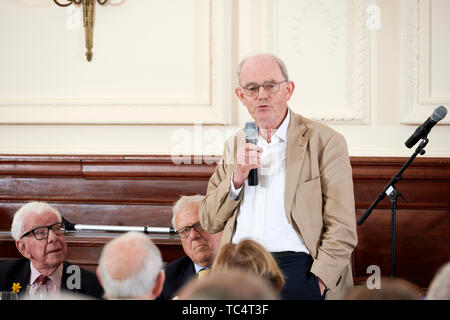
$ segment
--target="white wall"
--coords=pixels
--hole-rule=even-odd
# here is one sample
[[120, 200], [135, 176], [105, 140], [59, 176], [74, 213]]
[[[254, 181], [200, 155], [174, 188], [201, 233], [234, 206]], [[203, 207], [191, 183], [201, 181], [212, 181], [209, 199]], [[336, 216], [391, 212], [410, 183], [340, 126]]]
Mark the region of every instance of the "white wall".
[[[91, 62], [86, 62], [81, 12], [77, 7], [60, 8], [49, 0], [0, 0], [0, 154], [221, 154], [223, 141], [250, 118], [234, 96], [236, 82], [235, 69], [240, 59], [254, 53], [265, 51], [276, 53], [286, 62], [291, 79], [297, 84], [290, 106], [293, 110], [311, 118], [327, 123], [346, 136], [351, 156], [409, 156], [413, 151], [404, 147], [404, 142], [438, 105], [450, 106], [450, 64], [447, 58], [450, 51], [450, 22], [446, 17], [450, 12], [450, 0], [170, 0], [160, 1], [116, 0], [104, 7], [96, 5], [93, 57]], [[449, 116], [432, 130], [425, 156], [450, 157]]]

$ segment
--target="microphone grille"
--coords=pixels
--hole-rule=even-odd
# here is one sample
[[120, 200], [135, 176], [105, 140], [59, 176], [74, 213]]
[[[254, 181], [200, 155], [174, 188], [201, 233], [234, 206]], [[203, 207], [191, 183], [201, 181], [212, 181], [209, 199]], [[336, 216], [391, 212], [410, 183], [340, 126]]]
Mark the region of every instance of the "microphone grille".
[[447, 109], [443, 106], [438, 106], [434, 111], [431, 117], [433, 120], [437, 122], [443, 119], [447, 114]]
[[244, 129], [245, 135], [248, 138], [257, 138], [258, 134], [258, 129], [256, 123], [257, 122], [246, 122], [245, 125]]
[[244, 130], [247, 131], [257, 131], [257, 127], [256, 122], [246, 122], [245, 125]]

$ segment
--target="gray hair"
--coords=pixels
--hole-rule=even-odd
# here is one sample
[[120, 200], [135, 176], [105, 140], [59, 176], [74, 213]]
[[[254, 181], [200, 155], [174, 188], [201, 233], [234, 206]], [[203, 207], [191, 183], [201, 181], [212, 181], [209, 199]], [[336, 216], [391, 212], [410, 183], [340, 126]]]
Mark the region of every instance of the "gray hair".
[[[154, 243], [144, 234], [137, 232], [128, 232], [107, 243], [102, 252], [99, 262], [99, 270], [105, 292], [112, 298], [130, 298], [140, 296], [151, 291], [155, 285], [157, 277], [163, 268], [163, 263], [160, 251]], [[111, 275], [110, 264], [107, 263], [110, 259], [114, 259], [113, 267], [123, 268], [125, 277], [119, 279], [115, 278]], [[129, 250], [136, 249], [140, 254], [134, 255], [135, 261], [130, 261], [125, 253], [130, 253], [130, 251], [124, 250], [118, 250], [114, 253], [114, 246], [122, 244]], [[113, 250], [113, 255], [110, 254], [110, 250]]]
[[428, 291], [426, 295], [426, 300], [450, 300], [450, 260], [438, 270], [431, 283]]
[[176, 216], [179, 211], [187, 206], [192, 203], [200, 202], [204, 199], [204, 195], [193, 195], [191, 196], [182, 196], [175, 204], [172, 209], [173, 213], [172, 221], [172, 225], [175, 230], [176, 228], [177, 230], [175, 220], [176, 222]]
[[49, 211], [55, 214], [59, 221], [63, 221], [60, 212], [55, 208], [44, 202], [29, 202], [20, 208], [15, 214], [12, 222], [11, 229], [11, 235], [15, 241], [19, 240], [24, 231], [23, 228], [25, 218], [32, 213], [40, 215], [41, 214]]
[[[270, 57], [275, 60], [275, 61], [279, 67], [281, 72], [285, 79], [285, 80], [289, 80], [289, 78], [286, 66], [285, 64], [280, 58], [273, 54], [269, 53], [266, 53], [262, 55], [265, 55], [269, 57]], [[238, 82], [240, 85], [240, 81], [241, 71], [243, 66], [248, 59], [253, 57], [256, 55], [252, 55], [245, 58], [239, 63], [237, 70], [237, 76]]]

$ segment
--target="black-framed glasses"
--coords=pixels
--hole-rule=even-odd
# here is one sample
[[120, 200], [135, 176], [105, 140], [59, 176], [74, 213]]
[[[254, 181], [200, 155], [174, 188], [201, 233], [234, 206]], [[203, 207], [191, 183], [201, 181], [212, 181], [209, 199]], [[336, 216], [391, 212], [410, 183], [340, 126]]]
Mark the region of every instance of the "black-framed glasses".
[[56, 235], [63, 235], [65, 231], [65, 227], [63, 222], [58, 222], [48, 226], [43, 226], [35, 228], [25, 233], [21, 236], [21, 239], [28, 235], [32, 233], [37, 240], [43, 240], [48, 238], [50, 228]]
[[198, 232], [204, 231], [203, 227], [201, 226], [200, 222], [198, 222], [194, 224], [189, 226], [184, 227], [181, 229], [176, 231], [176, 232], [180, 238], [186, 238], [190, 236], [191, 230], [193, 228]]
[[280, 88], [280, 84], [284, 82], [287, 82], [289, 80], [284, 80], [279, 82], [271, 81], [264, 82], [263, 84], [253, 83], [247, 84], [247, 85], [243, 87], [241, 86], [246, 96], [252, 97], [256, 96], [259, 92], [260, 87], [263, 87], [265, 92], [270, 93], [274, 93], [278, 92]]

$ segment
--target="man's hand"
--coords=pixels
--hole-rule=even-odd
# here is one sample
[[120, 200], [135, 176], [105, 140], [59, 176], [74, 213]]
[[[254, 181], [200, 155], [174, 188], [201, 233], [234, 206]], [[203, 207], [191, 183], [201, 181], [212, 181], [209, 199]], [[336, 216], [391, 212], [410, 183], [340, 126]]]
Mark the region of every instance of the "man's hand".
[[243, 147], [239, 148], [237, 154], [237, 164], [236, 168], [234, 172], [233, 179], [234, 188], [239, 189], [243, 184], [247, 178], [251, 169], [260, 168], [260, 162], [261, 154], [263, 150], [255, 145], [250, 143], [246, 143]]
[[320, 290], [321, 296], [323, 296], [326, 289], [326, 286], [322, 280], [318, 277], [317, 277]]

